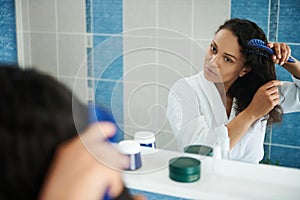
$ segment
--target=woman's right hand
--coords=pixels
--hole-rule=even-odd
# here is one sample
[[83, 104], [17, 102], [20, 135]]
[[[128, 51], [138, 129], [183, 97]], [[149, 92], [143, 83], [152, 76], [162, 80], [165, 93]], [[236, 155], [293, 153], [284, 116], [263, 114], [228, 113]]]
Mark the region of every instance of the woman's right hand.
[[[102, 122], [100, 123], [95, 123], [88, 128], [78, 137], [73, 138], [60, 146], [57, 150], [40, 195], [40, 200], [52, 200], [56, 199], [73, 200], [81, 200], [83, 199], [98, 200], [104, 196], [106, 192], [113, 198], [119, 197], [124, 187], [124, 184], [119, 169], [123, 169], [128, 167], [129, 163], [128, 157], [121, 154], [110, 143], [106, 142], [107, 138], [112, 136], [116, 132], [116, 127], [112, 124], [108, 122]], [[143, 196], [134, 196], [133, 199], [138, 200], [145, 199]]]
[[249, 105], [246, 109], [248, 112], [252, 114], [255, 119], [257, 119], [269, 113], [275, 106], [279, 104], [280, 95], [279, 94], [278, 86], [282, 85], [282, 82], [278, 80], [272, 80], [263, 85], [258, 89]]

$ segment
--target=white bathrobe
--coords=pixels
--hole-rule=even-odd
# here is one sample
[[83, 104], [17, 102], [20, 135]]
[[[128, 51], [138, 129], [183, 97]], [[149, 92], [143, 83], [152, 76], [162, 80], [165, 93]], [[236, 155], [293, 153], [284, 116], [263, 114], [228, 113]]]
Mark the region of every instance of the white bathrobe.
[[[230, 117], [228, 118], [219, 93], [213, 82], [207, 81], [204, 76], [203, 71], [191, 77], [180, 79], [174, 84], [170, 90], [168, 100], [167, 117], [170, 123], [178, 145], [181, 150], [185, 147], [192, 144], [199, 144], [211, 146], [215, 146], [217, 142], [223, 138], [228, 137], [228, 131], [225, 125], [235, 117], [234, 102], [231, 110]], [[264, 141], [267, 119], [263, 117], [254, 123], [231, 150], [230, 154], [232, 159], [248, 162], [257, 163], [263, 159], [264, 153], [263, 145]], [[280, 88], [281, 100], [281, 105], [285, 113], [300, 111], [300, 80], [293, 77], [294, 83], [288, 82], [284, 82]]]

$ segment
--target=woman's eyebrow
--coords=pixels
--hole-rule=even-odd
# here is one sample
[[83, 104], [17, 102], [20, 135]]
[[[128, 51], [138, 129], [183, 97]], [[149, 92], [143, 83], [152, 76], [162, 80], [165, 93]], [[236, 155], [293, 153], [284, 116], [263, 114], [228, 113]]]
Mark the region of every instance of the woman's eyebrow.
[[[236, 60], [238, 59], [233, 55], [228, 53], [224, 53], [224, 55], [231, 57]], [[213, 45], [218, 49], [218, 47], [215, 41], [213, 39], [212, 41]]]
[[238, 59], [234, 56], [230, 54], [226, 53], [224, 53], [224, 55], [234, 58], [236, 60]]

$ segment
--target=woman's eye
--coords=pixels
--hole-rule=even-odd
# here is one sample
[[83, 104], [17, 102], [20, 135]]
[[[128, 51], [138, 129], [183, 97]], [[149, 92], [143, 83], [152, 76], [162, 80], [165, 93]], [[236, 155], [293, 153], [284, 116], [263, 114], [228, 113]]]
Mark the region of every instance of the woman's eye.
[[227, 57], [224, 58], [225, 62], [230, 63], [233, 61], [229, 58]]
[[213, 46], [211, 46], [211, 52], [213, 53], [217, 53], [217, 48]]

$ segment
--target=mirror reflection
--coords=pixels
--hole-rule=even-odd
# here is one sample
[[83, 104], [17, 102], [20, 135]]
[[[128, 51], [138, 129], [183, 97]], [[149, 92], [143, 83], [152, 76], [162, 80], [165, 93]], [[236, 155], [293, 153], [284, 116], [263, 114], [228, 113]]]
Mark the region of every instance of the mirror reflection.
[[[118, 132], [125, 139], [134, 138], [134, 133], [144, 130], [151, 131], [155, 133], [158, 148], [180, 151], [189, 144], [204, 144], [212, 147], [229, 133], [232, 159], [250, 162], [260, 162], [282, 166], [300, 168], [299, 150], [300, 142], [297, 136], [299, 113], [283, 114], [281, 122], [272, 124], [272, 120], [276, 121], [281, 112], [299, 112], [298, 103], [287, 98], [292, 97], [288, 91], [296, 95], [296, 89], [288, 89], [296, 85], [290, 84], [280, 86], [278, 91], [271, 92], [271, 94], [283, 93], [284, 98], [274, 100], [282, 103], [280, 107], [264, 110], [258, 108], [259, 103], [254, 103], [253, 110], [262, 112], [253, 120], [235, 117], [237, 113], [242, 114], [253, 98], [240, 94], [245, 100], [238, 99], [235, 94], [225, 95], [236, 78], [246, 76], [255, 70], [245, 64], [249, 54], [249, 62], [258, 59], [264, 60], [266, 56], [258, 50], [249, 50], [247, 57], [238, 50], [245, 48], [236, 41], [238, 37], [229, 28], [220, 30], [214, 34], [227, 18], [246, 18], [256, 23], [263, 31], [268, 41], [282, 42], [290, 47], [295, 58], [300, 56], [299, 41], [295, 33], [299, 28], [293, 26], [293, 20], [299, 18], [299, 12], [293, 12], [299, 9], [299, 4], [285, 3], [269, 6], [269, 1], [248, 5], [244, 2], [230, 1], [175, 0], [139, 1], [132, 0], [114, 1], [81, 0], [71, 1], [49, 1], [37, 2], [29, 0], [16, 1], [18, 53], [19, 63], [24, 66], [37, 66], [66, 84], [85, 102], [92, 101], [112, 111], [118, 125]], [[294, 71], [276, 64], [275, 68], [278, 79], [293, 82], [291, 74], [297, 77], [298, 70]], [[257, 89], [274, 78], [273, 69], [264, 73], [262, 80], [258, 80], [252, 92], [248, 91], [250, 96], [256, 94]], [[234, 65], [229, 78], [219, 66], [219, 62], [226, 62], [221, 66]], [[260, 34], [256, 35], [246, 29], [245, 34], [249, 34], [249, 39], [253, 37], [262, 39]], [[252, 132], [257, 134], [253, 140], [249, 139]], [[278, 83], [269, 88], [276, 90]], [[198, 99], [206, 102], [200, 105]], [[257, 98], [255, 102], [264, 103]]]

